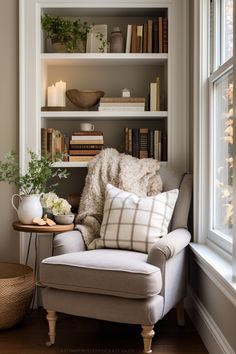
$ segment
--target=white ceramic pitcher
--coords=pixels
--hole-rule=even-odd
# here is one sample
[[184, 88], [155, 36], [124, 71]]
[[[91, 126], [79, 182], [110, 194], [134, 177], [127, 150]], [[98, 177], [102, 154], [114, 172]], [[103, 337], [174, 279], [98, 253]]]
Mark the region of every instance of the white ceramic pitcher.
[[[18, 215], [19, 221], [23, 224], [32, 224], [34, 216], [35, 217], [40, 217], [41, 219], [43, 212], [42, 207], [40, 201], [41, 194], [23, 195], [14, 194], [11, 199], [11, 202], [13, 207], [16, 211]], [[16, 207], [14, 203], [14, 197], [18, 197], [20, 201], [18, 208]]]

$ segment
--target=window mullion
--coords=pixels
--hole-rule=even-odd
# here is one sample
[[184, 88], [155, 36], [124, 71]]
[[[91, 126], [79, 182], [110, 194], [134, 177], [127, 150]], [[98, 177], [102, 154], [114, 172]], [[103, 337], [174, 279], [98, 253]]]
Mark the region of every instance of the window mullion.
[[234, 212], [233, 219], [233, 251], [232, 264], [233, 278], [236, 282], [236, 232], [235, 228], [236, 224], [236, 206], [235, 208], [236, 200], [236, 184], [235, 180], [236, 174], [236, 123], [235, 119], [236, 107], [236, 76], [235, 72], [236, 64], [236, 47], [235, 43], [236, 39], [236, 27], [235, 23], [236, 19], [236, 11], [234, 11], [233, 14], [233, 63], [234, 67], [233, 72], [233, 84], [234, 88], [233, 95], [233, 113], [234, 111], [233, 118], [233, 142], [234, 140], [233, 149], [233, 159], [234, 157], [233, 170], [234, 179], [233, 188]]

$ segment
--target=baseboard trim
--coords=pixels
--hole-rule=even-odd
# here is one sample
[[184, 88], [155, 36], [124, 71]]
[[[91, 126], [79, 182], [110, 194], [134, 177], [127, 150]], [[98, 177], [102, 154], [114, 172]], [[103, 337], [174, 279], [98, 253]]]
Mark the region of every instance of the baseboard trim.
[[186, 300], [186, 310], [193, 323], [197, 330], [201, 338], [210, 354], [235, 354], [235, 352], [214, 320], [202, 303], [189, 287], [188, 292], [188, 297]]

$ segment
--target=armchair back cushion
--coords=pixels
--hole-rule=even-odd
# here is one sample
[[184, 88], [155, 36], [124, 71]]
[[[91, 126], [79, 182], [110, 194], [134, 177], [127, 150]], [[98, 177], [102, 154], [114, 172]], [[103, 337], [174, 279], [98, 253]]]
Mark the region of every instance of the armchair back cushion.
[[157, 239], [168, 233], [168, 226], [171, 219], [174, 208], [178, 195], [178, 189], [173, 190], [148, 197], [139, 197], [132, 193], [127, 192], [108, 184], [106, 191], [103, 219], [100, 232], [101, 237], [94, 240], [92, 244], [89, 248], [95, 244], [95, 248], [115, 248], [126, 249], [148, 253]]

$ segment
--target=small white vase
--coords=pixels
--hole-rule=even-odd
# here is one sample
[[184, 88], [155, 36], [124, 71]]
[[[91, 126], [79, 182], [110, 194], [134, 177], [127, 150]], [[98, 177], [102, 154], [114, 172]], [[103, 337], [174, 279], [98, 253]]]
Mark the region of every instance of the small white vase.
[[[33, 222], [33, 218], [38, 217], [42, 217], [43, 210], [40, 201], [40, 194], [24, 195], [13, 194], [11, 201], [13, 207], [16, 211], [17, 212], [19, 221], [23, 224], [32, 224]], [[20, 201], [18, 208], [16, 207], [14, 203], [14, 197], [18, 197]]]

